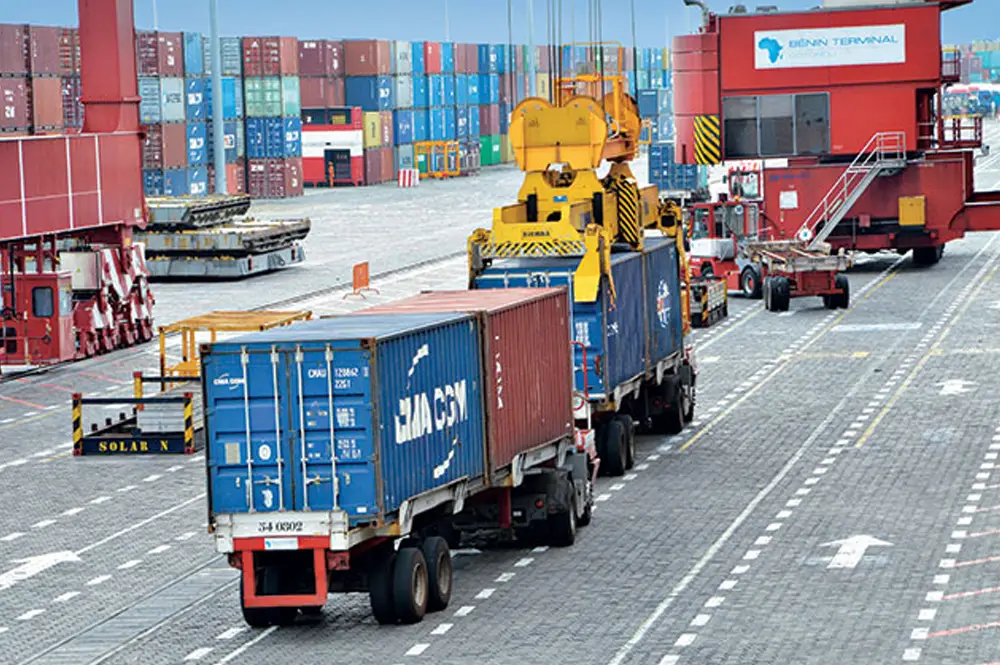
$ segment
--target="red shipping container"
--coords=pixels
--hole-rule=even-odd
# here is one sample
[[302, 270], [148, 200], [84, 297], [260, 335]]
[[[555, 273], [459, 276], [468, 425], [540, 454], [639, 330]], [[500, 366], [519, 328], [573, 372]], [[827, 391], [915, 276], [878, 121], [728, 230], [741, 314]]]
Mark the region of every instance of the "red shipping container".
[[33, 77], [45, 75], [56, 76], [60, 74], [60, 28], [45, 26], [30, 26], [29, 31], [29, 44], [30, 52], [29, 69]]
[[365, 185], [375, 185], [383, 182], [381, 173], [382, 165], [382, 158], [380, 153], [380, 149], [365, 149], [364, 154]]
[[0, 78], [0, 130], [25, 129], [30, 125], [28, 80], [24, 78]]
[[61, 127], [63, 123], [62, 82], [59, 77], [37, 77], [31, 79], [30, 100], [31, 121], [32, 126], [38, 129]]
[[157, 38], [159, 75], [163, 77], [184, 77], [184, 69], [182, 32], [159, 32]]
[[442, 65], [441, 48], [440, 43], [436, 42], [426, 41], [424, 44], [424, 66], [426, 74], [437, 74], [441, 73]]
[[298, 60], [299, 74], [303, 77], [320, 77], [328, 74], [328, 61], [329, 53], [326, 48], [326, 44], [324, 40], [304, 40], [298, 42]]
[[249, 159], [247, 165], [247, 193], [253, 198], [266, 198], [268, 190], [267, 185], [268, 180], [267, 175], [267, 160], [263, 159]]
[[278, 73], [282, 76], [294, 76], [299, 74], [298, 45], [298, 39], [295, 37], [279, 37], [279, 64]]
[[358, 311], [352, 315], [459, 312], [477, 314], [481, 327], [487, 434], [486, 458], [489, 475], [510, 464], [515, 456], [540, 446], [573, 436], [573, 370], [571, 362], [570, 300], [566, 289], [514, 288], [429, 292]]
[[466, 73], [467, 71], [468, 53], [466, 44], [455, 43], [453, 52], [454, 54], [455, 73]]
[[524, 52], [522, 46], [516, 46], [514, 51], [515, 57], [515, 72], [519, 73], [525, 71]]
[[63, 124], [67, 127], [80, 127], [83, 123], [83, 106], [81, 100], [81, 85], [79, 76], [70, 76], [61, 78], [62, 105], [63, 115]]
[[390, 143], [389, 147], [380, 148], [381, 154], [381, 174], [384, 182], [388, 182], [395, 181], [397, 177], [394, 152], [393, 148]]
[[164, 169], [187, 167], [188, 150], [187, 131], [185, 123], [168, 123], [159, 126], [162, 128], [163, 153]]
[[142, 148], [142, 169], [163, 169], [163, 125], [147, 125]]
[[374, 76], [390, 74], [390, 42], [377, 40], [346, 40], [344, 44], [344, 71], [347, 76]]
[[267, 159], [266, 162], [266, 175], [267, 189], [265, 194], [266, 198], [274, 198], [281, 199], [286, 198], [286, 164], [284, 159]]
[[300, 89], [301, 108], [312, 109], [327, 108], [327, 100], [326, 89], [328, 80], [324, 78], [316, 76], [304, 76], [299, 79]]
[[550, 65], [549, 50], [547, 46], [537, 46], [536, 48], [537, 54], [536, 61], [538, 68], [537, 72], [545, 73], [550, 71]]
[[303, 195], [303, 173], [302, 158], [289, 158], [284, 160], [284, 193], [285, 197], [296, 197]]
[[344, 49], [343, 42], [332, 40], [325, 40], [324, 44], [328, 54], [326, 60], [328, 67], [326, 73], [331, 76], [340, 77], [344, 76]]
[[0, 24], [0, 75], [23, 76], [29, 74], [30, 51], [28, 37], [28, 27], [24, 25]]
[[71, 76], [79, 74], [80, 58], [80, 53], [78, 29], [74, 28], [60, 28], [59, 47], [59, 65], [60, 75], [65, 76]]
[[500, 110], [498, 105], [482, 105], [479, 107], [480, 121], [480, 132], [481, 136], [500, 135]]
[[326, 108], [333, 108], [342, 107], [346, 104], [345, 87], [345, 80], [340, 77], [326, 80]]
[[394, 120], [392, 111], [384, 111], [380, 112], [381, 122], [380, 120], [381, 129], [381, 145], [389, 147], [391, 153], [391, 148], [394, 144], [394, 131], [393, 133]]
[[[226, 192], [231, 195], [240, 194], [244, 194], [246, 189], [245, 184], [245, 165], [242, 159], [237, 162], [226, 164]], [[214, 165], [210, 164], [207, 166], [208, 188], [208, 192], [211, 194], [215, 193], [216, 182]]]
[[148, 31], [137, 31], [137, 54], [138, 76], [159, 76], [159, 50], [157, 33]]

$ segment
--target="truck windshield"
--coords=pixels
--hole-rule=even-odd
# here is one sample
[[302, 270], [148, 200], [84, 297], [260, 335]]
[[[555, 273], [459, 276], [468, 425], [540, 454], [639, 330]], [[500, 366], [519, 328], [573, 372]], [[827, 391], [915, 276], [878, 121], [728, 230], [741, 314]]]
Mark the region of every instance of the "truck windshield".
[[693, 220], [692, 237], [695, 240], [709, 237], [709, 230], [708, 225], [709, 211], [703, 208], [699, 208], [694, 210]]

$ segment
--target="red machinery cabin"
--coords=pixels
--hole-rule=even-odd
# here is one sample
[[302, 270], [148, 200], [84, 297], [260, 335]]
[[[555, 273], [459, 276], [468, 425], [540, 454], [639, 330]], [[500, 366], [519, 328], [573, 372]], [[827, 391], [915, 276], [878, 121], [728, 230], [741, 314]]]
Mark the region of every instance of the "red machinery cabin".
[[759, 265], [754, 264], [745, 256], [741, 246], [744, 241], [759, 239], [763, 234], [760, 225], [759, 209], [756, 203], [744, 201], [721, 201], [714, 203], [700, 203], [690, 206], [691, 243], [690, 262], [692, 274], [696, 276], [715, 276], [725, 280], [728, 290], [739, 290], [749, 298], [761, 298], [761, 288], [765, 274]]
[[1000, 195], [973, 193], [972, 151], [982, 144], [982, 118], [947, 118], [941, 111], [941, 86], [959, 80], [959, 60], [942, 51], [940, 38], [941, 12], [973, 0], [929, 0], [905, 4], [873, 0], [861, 8], [827, 1], [824, 9], [715, 15], [707, 12], [701, 34], [675, 38], [673, 55], [678, 163], [716, 164], [733, 160], [763, 160], [763, 213], [779, 239], [822, 239], [835, 249], [914, 249], [917, 262], [935, 263], [944, 243], [969, 231], [1000, 229], [1000, 218], [993, 207]]
[[30, 365], [36, 357], [70, 359], [75, 357], [76, 347], [73, 317], [72, 275], [68, 272], [45, 272], [16, 275], [8, 298], [15, 303], [14, 311], [22, 313], [19, 320], [5, 318], [0, 323], [0, 358], [13, 362], [20, 360]]

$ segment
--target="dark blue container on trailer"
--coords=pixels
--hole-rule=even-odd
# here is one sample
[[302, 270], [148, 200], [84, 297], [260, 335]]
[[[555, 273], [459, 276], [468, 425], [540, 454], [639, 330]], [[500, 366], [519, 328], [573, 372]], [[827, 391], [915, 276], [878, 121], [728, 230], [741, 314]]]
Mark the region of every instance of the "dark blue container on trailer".
[[145, 169], [143, 172], [143, 180], [144, 194], [147, 196], [162, 196], [164, 189], [164, 176], [163, 171], [156, 169]]
[[425, 75], [425, 66], [424, 43], [423, 41], [416, 42], [411, 42], [411, 53], [412, 73], [415, 77]]
[[206, 82], [210, 83], [210, 81], [202, 78], [188, 78], [185, 83], [186, 95], [186, 117], [189, 122], [206, 120], [211, 113], [211, 109], [205, 104], [205, 94]]
[[345, 79], [345, 98], [347, 106], [358, 106], [364, 111], [373, 112], [393, 109], [393, 78], [388, 76], [368, 77], [352, 76]]
[[428, 83], [428, 77], [424, 76], [413, 76], [413, 106], [418, 109], [430, 107], [430, 101]]
[[[660, 362], [681, 351], [683, 343], [678, 255], [673, 240], [661, 237], [646, 237], [644, 252], [614, 251], [611, 257], [611, 272], [618, 298], [613, 302], [605, 279], [594, 302], [572, 302], [572, 329], [575, 340], [585, 345], [587, 354], [587, 388], [593, 400], [611, 396], [615, 388], [653, 368]], [[580, 258], [564, 258], [515, 259], [496, 261], [474, 281], [474, 288], [503, 288], [568, 286], [572, 294], [573, 276]], [[574, 344], [576, 390], [583, 391], [584, 385], [582, 351]], [[655, 294], [648, 291], [655, 287]]]
[[414, 142], [414, 118], [415, 112], [412, 110], [398, 110], [393, 112], [393, 119], [394, 123], [393, 130], [393, 138], [395, 146], [406, 145]]
[[414, 142], [422, 142], [430, 140], [429, 123], [429, 115], [430, 111], [427, 109], [422, 109], [414, 111], [413, 120], [413, 138]]
[[[202, 358], [210, 508], [214, 515], [281, 510], [346, 511], [352, 526], [387, 519], [405, 500], [465, 477], [481, 477], [484, 472], [485, 432], [479, 326], [474, 316], [461, 314], [396, 314], [337, 317], [315, 320], [215, 343]], [[335, 465], [340, 496], [334, 496], [332, 477]]]
[[187, 124], [187, 156], [189, 166], [197, 166], [207, 164], [207, 126], [205, 122], [192, 122]]
[[647, 89], [638, 91], [638, 100], [637, 98], [638, 109], [641, 117], [651, 119], [655, 118], [659, 115], [658, 98], [658, 90], [654, 89]]
[[[225, 150], [225, 161], [228, 163], [234, 163], [241, 155], [239, 153], [239, 141], [237, 136], [238, 124], [236, 121], [228, 121], [223, 123], [224, 131], [223, 139]], [[208, 136], [206, 144], [207, 160], [209, 164], [214, 164], [214, 123], [207, 123], [208, 131]]]

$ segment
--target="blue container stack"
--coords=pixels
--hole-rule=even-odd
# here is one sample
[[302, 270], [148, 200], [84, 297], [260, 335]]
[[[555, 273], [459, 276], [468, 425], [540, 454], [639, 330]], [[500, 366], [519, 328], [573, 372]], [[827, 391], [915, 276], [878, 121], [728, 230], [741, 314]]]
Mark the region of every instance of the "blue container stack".
[[649, 163], [649, 182], [663, 191], [694, 191], [707, 188], [707, 168], [702, 166], [679, 164], [675, 163], [674, 141], [650, 144], [648, 157]]

